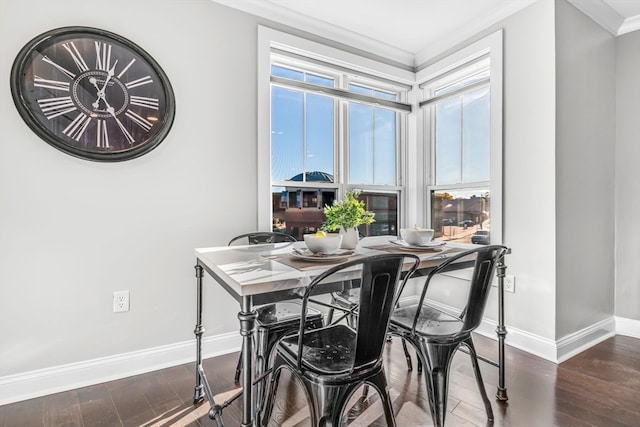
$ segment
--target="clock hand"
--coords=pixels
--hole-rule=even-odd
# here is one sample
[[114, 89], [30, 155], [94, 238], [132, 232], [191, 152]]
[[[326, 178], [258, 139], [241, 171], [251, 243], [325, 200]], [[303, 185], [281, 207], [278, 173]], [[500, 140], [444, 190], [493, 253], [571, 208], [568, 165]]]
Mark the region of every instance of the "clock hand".
[[109, 105], [105, 98], [103, 93], [102, 98], [106, 106], [106, 110], [116, 121], [119, 127], [131, 145], [132, 144], [136, 141], [134, 139], [131, 135], [127, 130], [126, 128], [121, 122], [116, 115], [113, 107]]
[[116, 60], [110, 70], [108, 70], [107, 76], [103, 85], [102, 89], [99, 88], [97, 84], [97, 80], [95, 77], [91, 77], [89, 80], [94, 86], [97, 90], [97, 99], [92, 105], [95, 109], [99, 109], [99, 99], [103, 99], [107, 105], [105, 98], [105, 90], [110, 79], [114, 76], [116, 67], [118, 60]]
[[94, 76], [89, 79], [89, 82], [93, 84], [95, 87], [97, 91], [97, 95], [98, 97], [94, 103], [91, 103], [95, 111], [99, 108], [99, 101], [100, 99], [104, 99], [104, 92], [100, 90], [100, 89], [97, 84], [97, 80]]
[[116, 60], [113, 65], [113, 67], [109, 70], [108, 71], [107, 77], [105, 81], [101, 91], [100, 91], [104, 97], [104, 91], [110, 79], [114, 76], [115, 72], [115, 70], [118, 60]]

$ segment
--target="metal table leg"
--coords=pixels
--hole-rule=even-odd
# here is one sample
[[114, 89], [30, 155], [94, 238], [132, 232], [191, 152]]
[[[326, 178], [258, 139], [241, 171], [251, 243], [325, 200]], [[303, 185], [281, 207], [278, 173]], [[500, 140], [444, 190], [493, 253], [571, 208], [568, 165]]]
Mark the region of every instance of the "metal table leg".
[[252, 390], [253, 370], [252, 360], [253, 352], [253, 335], [257, 313], [256, 311], [252, 310], [252, 301], [251, 296], [242, 296], [241, 311], [238, 315], [240, 322], [240, 333], [242, 337], [242, 361], [243, 367], [242, 374], [243, 396], [243, 416], [242, 427], [250, 427], [254, 425], [254, 406]]
[[[506, 268], [503, 257], [502, 256], [497, 265], [498, 289], [498, 322], [496, 330], [496, 333], [498, 337], [499, 351], [499, 376], [496, 397], [499, 401], [507, 401], [508, 399], [507, 391], [505, 383], [505, 339], [507, 332], [504, 322], [504, 280]], [[506, 253], [510, 253], [509, 249]]]
[[196, 382], [193, 400], [194, 404], [202, 402], [205, 396], [204, 391], [203, 382], [200, 373], [202, 362], [202, 336], [205, 330], [202, 324], [202, 287], [203, 269], [199, 264], [194, 267], [196, 271], [197, 287], [196, 321], [194, 332], [196, 339]]
[[205, 330], [202, 324], [202, 289], [203, 267], [198, 264], [195, 267], [197, 283], [196, 324], [194, 331], [196, 338], [196, 382], [193, 401], [196, 404], [201, 403], [206, 396], [210, 403], [211, 408], [208, 414], [211, 419], [215, 420], [218, 427], [224, 427], [223, 424], [221, 411], [222, 409], [215, 401], [211, 390], [205, 375], [202, 363], [202, 336]]

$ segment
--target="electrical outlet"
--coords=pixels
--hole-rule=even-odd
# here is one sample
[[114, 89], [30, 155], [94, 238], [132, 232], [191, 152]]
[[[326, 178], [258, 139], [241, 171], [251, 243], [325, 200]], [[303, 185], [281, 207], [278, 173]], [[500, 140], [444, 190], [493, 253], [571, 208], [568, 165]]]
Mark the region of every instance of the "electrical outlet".
[[515, 293], [515, 276], [511, 275], [505, 275], [504, 280], [504, 291], [506, 292]]
[[129, 291], [115, 291], [113, 295], [113, 312], [128, 312], [130, 308]]

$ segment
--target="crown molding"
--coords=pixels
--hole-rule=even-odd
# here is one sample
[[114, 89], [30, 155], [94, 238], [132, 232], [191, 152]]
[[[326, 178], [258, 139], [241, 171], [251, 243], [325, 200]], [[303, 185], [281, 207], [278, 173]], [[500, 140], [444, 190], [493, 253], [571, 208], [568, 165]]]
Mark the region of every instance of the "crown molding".
[[[209, 0], [213, 2], [312, 34], [347, 45], [366, 52], [386, 58], [391, 61], [413, 68], [425, 63], [432, 58], [472, 37], [476, 34], [515, 13], [529, 6], [537, 0], [515, 0], [509, 3], [509, 7], [498, 9], [495, 13], [464, 27], [464, 29], [436, 42], [431, 42], [421, 51], [415, 54], [337, 26], [290, 10], [268, 1], [262, 0]], [[566, 0], [616, 37], [620, 35], [640, 29], [640, 15], [624, 19], [602, 0]]]
[[617, 36], [640, 29], [640, 15], [633, 16], [626, 19], [622, 17], [603, 1], [599, 0], [586, 1], [582, 0], [566, 0], [571, 4], [615, 36]]
[[533, 4], [537, 0], [520, 0], [510, 2], [508, 6], [503, 8], [497, 9], [493, 14], [483, 17], [484, 19], [478, 20], [468, 25], [465, 25], [463, 29], [438, 42], [430, 43], [429, 46], [415, 55], [415, 66], [417, 67], [449, 49], [471, 38], [477, 34], [508, 17]]
[[625, 20], [618, 30], [618, 35], [622, 35], [631, 32], [635, 31], [640, 30], [640, 15], [635, 15], [637, 16], [630, 17]]
[[410, 67], [414, 66], [414, 54], [399, 48], [345, 29], [281, 7], [270, 2], [262, 0], [210, 0], [213, 2], [257, 16], [322, 37], [386, 58], [390, 60]]

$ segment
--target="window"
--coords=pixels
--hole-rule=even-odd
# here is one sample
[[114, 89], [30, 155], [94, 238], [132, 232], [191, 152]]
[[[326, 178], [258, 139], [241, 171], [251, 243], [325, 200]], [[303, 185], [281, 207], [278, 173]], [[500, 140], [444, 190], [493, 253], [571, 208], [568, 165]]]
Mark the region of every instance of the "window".
[[[360, 232], [365, 235], [397, 234], [399, 215], [403, 193], [402, 178], [403, 158], [406, 136], [406, 117], [412, 106], [405, 101], [411, 85], [378, 76], [371, 70], [364, 71], [351, 68], [355, 64], [340, 64], [309, 52], [302, 54], [294, 46], [270, 42], [268, 54], [269, 74], [269, 116], [270, 140], [260, 139], [263, 154], [258, 153], [262, 163], [269, 172], [271, 228], [288, 233], [301, 240], [303, 234], [317, 231], [324, 221], [323, 208], [353, 189], [361, 190], [360, 200], [365, 201], [367, 209], [376, 212], [376, 223], [361, 227]], [[264, 144], [268, 145], [268, 168], [264, 157]], [[269, 30], [271, 37], [276, 32]]]
[[[414, 73], [265, 27], [258, 28], [258, 226], [262, 231], [271, 228], [291, 233], [299, 237], [320, 227], [324, 219], [323, 207], [353, 189], [359, 189], [368, 209], [376, 212], [376, 221], [360, 231], [367, 235], [397, 234], [400, 227], [422, 224], [435, 229], [437, 238], [471, 243], [488, 241], [502, 243], [502, 30], [490, 35]], [[415, 124], [415, 131], [408, 132], [409, 123]]]
[[419, 105], [423, 109], [426, 171], [426, 212], [427, 222], [435, 231], [435, 239], [471, 243], [486, 244], [490, 241], [501, 242], [501, 170], [502, 166], [501, 51], [501, 33], [497, 33], [431, 67], [428, 78], [420, 84], [423, 100]]

